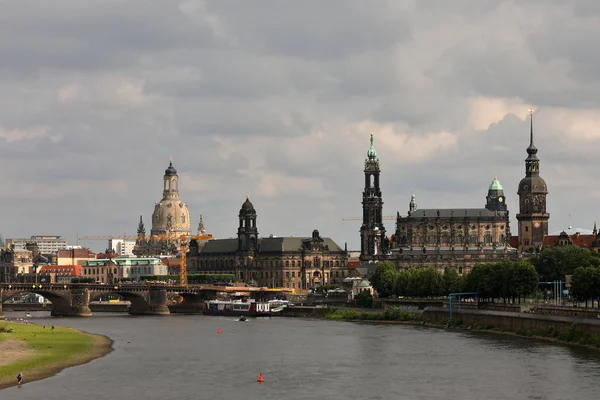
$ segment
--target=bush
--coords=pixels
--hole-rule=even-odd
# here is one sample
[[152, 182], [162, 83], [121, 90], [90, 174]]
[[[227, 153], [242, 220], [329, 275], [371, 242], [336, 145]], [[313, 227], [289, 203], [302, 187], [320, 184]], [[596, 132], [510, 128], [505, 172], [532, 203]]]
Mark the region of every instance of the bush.
[[356, 304], [358, 307], [365, 308], [371, 308], [373, 304], [373, 298], [370, 292], [365, 290], [357, 294], [356, 298]]

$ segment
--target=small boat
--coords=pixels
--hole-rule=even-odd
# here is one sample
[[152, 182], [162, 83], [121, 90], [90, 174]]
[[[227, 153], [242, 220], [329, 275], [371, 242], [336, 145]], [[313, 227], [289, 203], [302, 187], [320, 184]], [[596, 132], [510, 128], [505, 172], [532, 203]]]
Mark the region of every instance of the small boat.
[[246, 322], [247, 320], [248, 319], [244, 316], [242, 316], [237, 320], [241, 322]]
[[27, 318], [31, 318], [32, 314], [31, 316], [31, 313], [27, 312], [26, 314], [25, 312], [25, 317]]

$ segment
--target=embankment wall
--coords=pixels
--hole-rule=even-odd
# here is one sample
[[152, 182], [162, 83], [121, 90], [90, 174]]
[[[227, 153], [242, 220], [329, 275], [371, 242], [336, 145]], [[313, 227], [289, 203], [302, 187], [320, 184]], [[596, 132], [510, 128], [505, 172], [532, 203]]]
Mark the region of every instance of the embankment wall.
[[[571, 327], [573, 323], [577, 323], [578, 327], [585, 333], [600, 335], [600, 320], [596, 319], [569, 317], [564, 316], [546, 315], [527, 313], [518, 313], [495, 311], [462, 309], [459, 311], [452, 310], [452, 320], [461, 323], [465, 326], [473, 325], [477, 325], [482, 328], [492, 328], [516, 330], [530, 330], [547, 331], [551, 329], [560, 334], [565, 332]], [[449, 320], [449, 310], [445, 308], [437, 308], [431, 307], [423, 311], [423, 316], [426, 321], [437, 324], [446, 324]]]

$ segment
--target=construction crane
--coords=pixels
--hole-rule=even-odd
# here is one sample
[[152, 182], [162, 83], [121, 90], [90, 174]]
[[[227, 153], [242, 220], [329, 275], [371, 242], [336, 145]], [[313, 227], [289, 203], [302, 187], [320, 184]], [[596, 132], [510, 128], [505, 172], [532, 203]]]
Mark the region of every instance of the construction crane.
[[122, 235], [118, 236], [88, 236], [80, 237], [77, 239], [83, 241], [98, 240], [113, 240], [117, 239], [128, 240], [136, 240], [138, 236], [133, 236]]
[[[363, 220], [363, 218], [361, 217], [345, 217], [347, 218], [342, 218], [342, 221], [350, 221], [359, 220]], [[397, 216], [383, 216], [382, 219], [385, 220], [396, 220], [397, 218]]]
[[[189, 248], [189, 243], [193, 240], [209, 240], [214, 238], [211, 234], [193, 235], [181, 235], [179, 241], [180, 239], [180, 248], [179, 252], [180, 260], [180, 286], [187, 286], [187, 252]], [[190, 242], [186, 239], [189, 237], [190, 238]]]

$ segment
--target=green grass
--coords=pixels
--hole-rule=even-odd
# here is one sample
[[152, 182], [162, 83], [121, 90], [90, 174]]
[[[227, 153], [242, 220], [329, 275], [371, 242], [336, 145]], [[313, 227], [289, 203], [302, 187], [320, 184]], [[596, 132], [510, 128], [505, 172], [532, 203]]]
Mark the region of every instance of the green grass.
[[0, 322], [0, 342], [8, 340], [21, 341], [25, 343], [30, 352], [27, 356], [5, 365], [0, 365], [0, 388], [16, 383], [16, 376], [19, 372], [23, 373], [25, 382], [52, 375], [64, 368], [86, 362], [103, 355], [110, 351], [111, 341], [104, 337], [84, 333], [70, 328], [56, 327], [53, 331], [50, 326], [43, 327], [38, 325], [7, 322]]
[[396, 307], [391, 307], [382, 312], [360, 312], [355, 310], [339, 309], [331, 309], [325, 316], [326, 319], [333, 320], [350, 320], [355, 321], [359, 320], [366, 321], [422, 321], [422, 315], [408, 312]]

